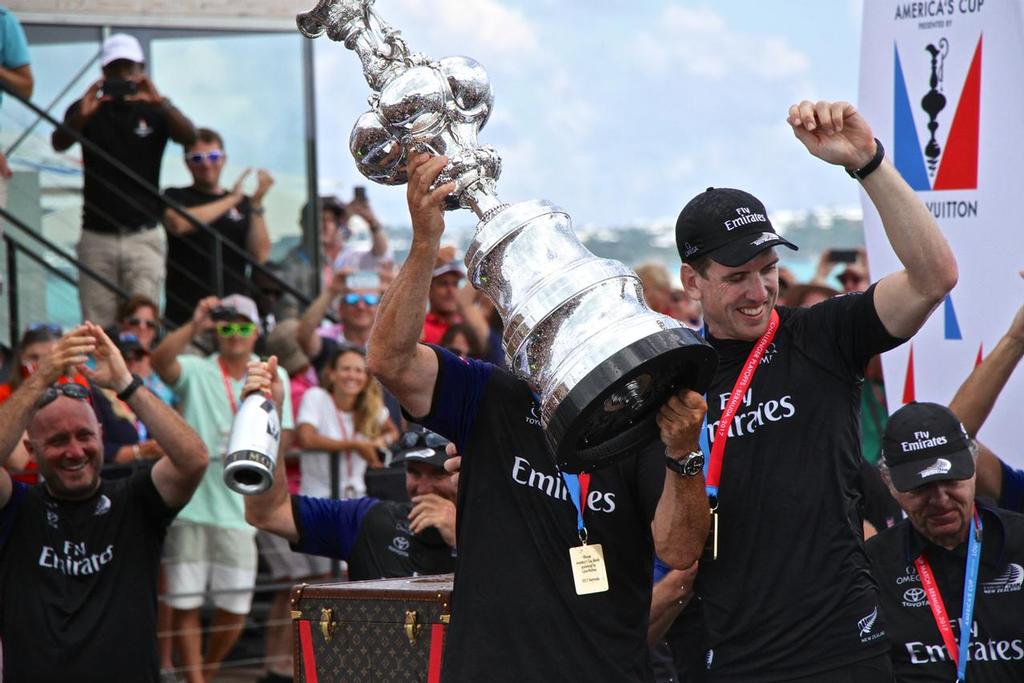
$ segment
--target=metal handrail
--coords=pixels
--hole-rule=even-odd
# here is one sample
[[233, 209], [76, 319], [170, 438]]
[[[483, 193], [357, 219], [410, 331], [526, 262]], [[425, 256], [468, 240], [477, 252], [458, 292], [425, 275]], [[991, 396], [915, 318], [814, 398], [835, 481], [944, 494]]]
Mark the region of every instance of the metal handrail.
[[[225, 245], [233, 253], [239, 256], [252, 268], [280, 287], [282, 291], [296, 298], [301, 305], [306, 306], [312, 300], [304, 293], [299, 291], [266, 267], [252, 259], [247, 251], [237, 246], [207, 224], [197, 219], [184, 207], [177, 202], [166, 197], [155, 187], [79, 132], [55, 118], [49, 113], [4, 85], [1, 81], [0, 88], [31, 110], [40, 118], [44, 119], [67, 134], [83, 147], [95, 153], [114, 168], [149, 193], [158, 198], [161, 204], [183, 217], [195, 228], [215, 238], [216, 251], [220, 254]], [[218, 258], [215, 265], [218, 283], [222, 282], [222, 261]], [[123, 198], [132, 200], [117, 187], [115, 191]]]

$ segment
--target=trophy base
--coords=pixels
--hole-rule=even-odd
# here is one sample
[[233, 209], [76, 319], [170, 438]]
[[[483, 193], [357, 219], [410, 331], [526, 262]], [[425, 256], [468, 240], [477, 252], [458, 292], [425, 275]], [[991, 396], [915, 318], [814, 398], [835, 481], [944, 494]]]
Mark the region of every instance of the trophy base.
[[559, 402], [545, 430], [546, 440], [560, 469], [569, 473], [590, 472], [647, 449], [660, 436], [655, 417], [666, 400], [685, 388], [704, 394], [717, 367], [717, 354], [694, 331], [684, 328], [660, 330], [618, 351], [591, 371]]

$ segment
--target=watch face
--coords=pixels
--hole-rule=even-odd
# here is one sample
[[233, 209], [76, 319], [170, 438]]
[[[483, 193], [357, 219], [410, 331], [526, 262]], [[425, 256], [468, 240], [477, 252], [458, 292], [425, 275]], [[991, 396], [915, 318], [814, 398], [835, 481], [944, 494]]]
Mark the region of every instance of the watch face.
[[702, 454], [695, 454], [688, 459], [685, 464], [685, 473], [689, 476], [694, 476], [703, 470], [705, 459]]

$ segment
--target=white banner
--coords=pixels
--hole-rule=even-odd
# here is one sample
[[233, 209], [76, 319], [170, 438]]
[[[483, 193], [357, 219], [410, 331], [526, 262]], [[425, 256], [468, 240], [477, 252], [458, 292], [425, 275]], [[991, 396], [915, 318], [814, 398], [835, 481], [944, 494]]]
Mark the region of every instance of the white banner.
[[[890, 412], [911, 398], [947, 404], [982, 354], [987, 355], [1008, 327], [1015, 312], [1024, 302], [1024, 283], [1018, 274], [1024, 263], [1024, 185], [1024, 0], [866, 0], [864, 8], [859, 104], [893, 162], [935, 216], [953, 248], [959, 264], [959, 284], [912, 341], [882, 357]], [[1024, 466], [1024, 447], [1019, 436], [1024, 402], [1024, 371], [1022, 367], [1011, 379], [979, 437], [1002, 458], [1018, 467]], [[900, 268], [871, 203], [862, 195], [865, 234], [873, 280]]]

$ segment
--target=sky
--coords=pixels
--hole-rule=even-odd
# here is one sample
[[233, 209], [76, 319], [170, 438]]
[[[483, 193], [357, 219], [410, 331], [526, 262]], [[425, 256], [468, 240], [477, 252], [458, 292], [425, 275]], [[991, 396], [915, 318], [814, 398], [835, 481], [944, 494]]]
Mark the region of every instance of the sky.
[[[410, 48], [435, 59], [450, 55], [470, 55], [487, 68], [496, 98], [492, 115], [479, 140], [496, 148], [504, 163], [497, 190], [504, 201], [546, 198], [568, 210], [576, 225], [624, 225], [672, 220], [689, 198], [709, 185], [743, 187], [762, 199], [770, 211], [859, 206], [857, 188], [842, 171], [811, 158], [793, 136], [785, 120], [789, 105], [802, 99], [857, 99], [861, 2], [841, 0], [823, 3], [798, 0], [781, 3], [730, 0], [712, 3], [647, 0], [632, 3], [591, 0], [377, 0], [377, 13], [402, 33]], [[321, 185], [346, 197], [352, 184], [367, 184], [355, 169], [346, 145], [352, 124], [366, 106], [367, 89], [356, 55], [322, 36], [315, 47]], [[386, 222], [403, 220], [405, 189], [380, 186], [367, 189]], [[470, 211], [451, 214], [449, 223], [475, 223]]]
[[[471, 56], [487, 68], [495, 95], [493, 114], [478, 140], [496, 148], [504, 161], [498, 192], [505, 202], [545, 198], [567, 209], [578, 228], [671, 224], [687, 199], [710, 185], [742, 187], [762, 199], [772, 215], [826, 208], [859, 210], [857, 187], [844, 173], [808, 156], [784, 122], [789, 105], [801, 99], [857, 99], [861, 0], [763, 2], [751, 0], [722, 0], [716, 3], [662, 0], [377, 0], [374, 7], [388, 23], [400, 30], [411, 48], [436, 60], [449, 55]], [[153, 36], [148, 68], [161, 91], [196, 123], [221, 132], [229, 155], [222, 182], [229, 187], [245, 168], [268, 168], [278, 181], [267, 200], [267, 220], [274, 239], [297, 234], [299, 210], [306, 197], [301, 61], [303, 37], [296, 33]], [[356, 54], [322, 36], [314, 42], [320, 190], [349, 199], [354, 185], [364, 185], [382, 222], [398, 229], [408, 224], [404, 187], [375, 186], [358, 174], [348, 147], [348, 135], [369, 94]], [[67, 82], [99, 49], [95, 38], [90, 42], [32, 45], [37, 103], [51, 103], [57, 117], [100, 75], [95, 63], [76, 82]], [[69, 170], [43, 179], [44, 185], [66, 185], [73, 191], [49, 196], [44, 232], [68, 244], [77, 237], [80, 207], [73, 188], [80, 185], [80, 150], [57, 156], [49, 148], [49, 126], [40, 126], [21, 150], [23, 159]], [[164, 157], [163, 187], [190, 183], [179, 146], [171, 144]], [[0, 112], [0, 136], [13, 137], [25, 124], [16, 104], [6, 104]], [[477, 220], [468, 210], [448, 214], [449, 226], [470, 229]]]

